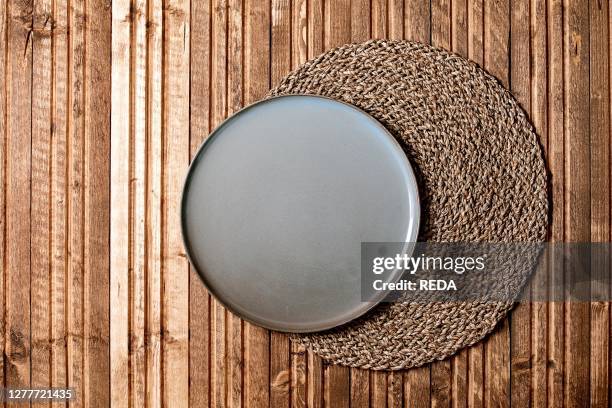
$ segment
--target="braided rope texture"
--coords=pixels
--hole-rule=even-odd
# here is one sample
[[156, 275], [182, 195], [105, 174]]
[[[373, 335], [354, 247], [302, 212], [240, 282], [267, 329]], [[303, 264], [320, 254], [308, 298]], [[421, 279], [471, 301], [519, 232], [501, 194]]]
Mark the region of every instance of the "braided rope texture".
[[[422, 211], [420, 241], [445, 242], [541, 242], [546, 239], [548, 216], [547, 173], [538, 139], [525, 114], [510, 93], [493, 77], [473, 63], [457, 55], [417, 42], [374, 40], [365, 43], [345, 45], [325, 53], [306, 63], [284, 78], [268, 96], [291, 94], [316, 94], [346, 102], [364, 110], [383, 124], [402, 145], [417, 175]], [[331, 363], [377, 370], [395, 370], [418, 366], [445, 358], [485, 337], [509, 311], [514, 302], [470, 301], [471, 302], [383, 303], [361, 318], [335, 329], [293, 338]]]

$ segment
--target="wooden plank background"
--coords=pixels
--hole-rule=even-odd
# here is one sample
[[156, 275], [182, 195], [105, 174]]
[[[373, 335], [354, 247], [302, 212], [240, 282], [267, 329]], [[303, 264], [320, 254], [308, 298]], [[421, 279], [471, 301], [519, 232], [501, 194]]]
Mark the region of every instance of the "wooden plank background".
[[[206, 135], [229, 114], [257, 100], [294, 67], [334, 46], [374, 38], [413, 39], [457, 52], [483, 66], [513, 92], [529, 115], [541, 138], [551, 176], [551, 241], [611, 241], [610, 15], [608, 0], [113, 0], [1, 0], [0, 5], [0, 206], [0, 298], [3, 354], [0, 371], [4, 387], [74, 386], [78, 397], [70, 406], [315, 407], [375, 407], [611, 406], [610, 303], [527, 303], [519, 305], [489, 338], [447, 360], [403, 372], [383, 373], [328, 365], [281, 334], [267, 331], [238, 319], [209, 296], [187, 262], [180, 239], [178, 202], [187, 165]], [[564, 279], [554, 264], [549, 278]]]

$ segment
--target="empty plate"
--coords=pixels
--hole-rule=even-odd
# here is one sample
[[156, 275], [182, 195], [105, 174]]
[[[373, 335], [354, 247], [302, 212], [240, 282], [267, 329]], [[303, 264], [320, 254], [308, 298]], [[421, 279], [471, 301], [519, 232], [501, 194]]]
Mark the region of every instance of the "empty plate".
[[381, 124], [364, 112], [350, 105], [319, 96], [293, 95], [268, 99], [245, 108], [231, 117], [216, 129], [202, 145], [188, 171], [182, 198], [182, 231], [187, 254], [209, 291], [234, 313], [261, 326], [280, 331], [305, 332], [323, 330], [345, 323], [363, 314], [381, 300], [384, 294], [378, 291], [366, 300], [361, 297], [361, 242], [416, 242], [420, 214], [417, 185], [412, 169], [401, 147]]

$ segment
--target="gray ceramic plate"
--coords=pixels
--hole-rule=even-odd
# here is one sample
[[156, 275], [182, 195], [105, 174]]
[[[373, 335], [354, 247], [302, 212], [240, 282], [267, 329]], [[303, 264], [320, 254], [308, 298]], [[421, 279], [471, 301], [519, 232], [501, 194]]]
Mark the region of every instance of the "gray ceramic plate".
[[235, 114], [216, 129], [201, 147], [189, 169], [184, 188], [181, 208], [183, 238], [188, 256], [207, 287], [222, 303], [239, 316], [264, 327], [281, 331], [304, 332], [323, 330], [345, 323], [365, 313], [384, 297], [380, 292], [368, 299], [361, 297], [361, 242], [416, 242], [420, 213], [417, 185], [412, 169], [401, 147], [382, 125], [362, 111], [352, 106], [323, 97], [294, 95], [272, 98], [252, 105]]

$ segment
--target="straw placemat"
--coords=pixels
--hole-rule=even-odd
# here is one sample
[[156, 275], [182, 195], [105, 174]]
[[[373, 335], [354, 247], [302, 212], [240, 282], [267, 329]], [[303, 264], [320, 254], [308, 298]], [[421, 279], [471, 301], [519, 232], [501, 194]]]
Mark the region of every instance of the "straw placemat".
[[[426, 45], [402, 41], [370, 41], [362, 44], [347, 45], [330, 51], [303, 65], [283, 79], [269, 95], [298, 94], [315, 94], [329, 97], [355, 105], [379, 120], [401, 143], [417, 175], [422, 205], [420, 241], [447, 242], [544, 242], [547, 226], [547, 179], [542, 153], [537, 137], [525, 115], [511, 95], [496, 80], [474, 64], [458, 56]], [[513, 305], [510, 301], [489, 302], [472, 301], [457, 303], [389, 303], [380, 305], [367, 315], [342, 327], [325, 332], [298, 336], [294, 338], [330, 362], [355, 367], [392, 370], [412, 367], [448, 357], [460, 349], [477, 342], [493, 329]]]

